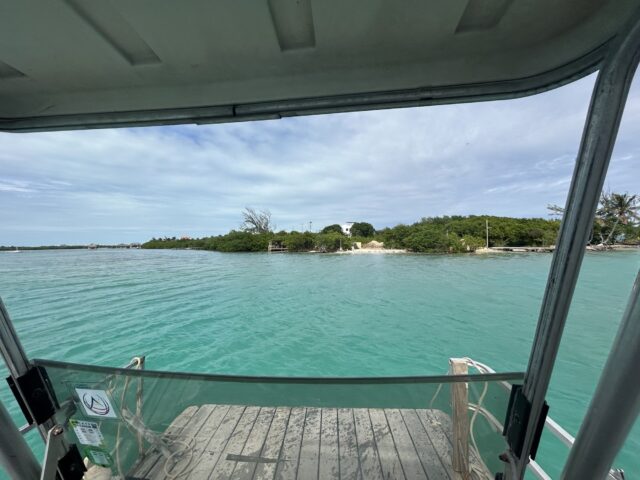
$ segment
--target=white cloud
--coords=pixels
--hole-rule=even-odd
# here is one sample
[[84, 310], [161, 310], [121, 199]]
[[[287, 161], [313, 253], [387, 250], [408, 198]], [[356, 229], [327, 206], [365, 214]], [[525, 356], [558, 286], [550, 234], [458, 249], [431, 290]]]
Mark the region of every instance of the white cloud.
[[[166, 127], [27, 134], [1, 134], [0, 167], [0, 244], [32, 244], [135, 241], [161, 235], [204, 235], [222, 233], [239, 226], [242, 207], [270, 208], [279, 227], [289, 229], [313, 221], [314, 227], [347, 220], [366, 220], [378, 227], [414, 221], [423, 216], [484, 213], [524, 216], [545, 216], [547, 203], [564, 203], [594, 80], [593, 76], [569, 86], [534, 97], [509, 101], [317, 116], [227, 125]], [[637, 133], [640, 122], [640, 88], [634, 87], [608, 177], [610, 189], [638, 191], [637, 163], [640, 152]]]

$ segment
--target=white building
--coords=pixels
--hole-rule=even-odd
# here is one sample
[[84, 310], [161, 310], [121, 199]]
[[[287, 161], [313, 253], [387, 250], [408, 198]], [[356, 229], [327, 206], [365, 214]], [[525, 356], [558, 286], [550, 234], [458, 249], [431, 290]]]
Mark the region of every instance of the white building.
[[351, 228], [355, 222], [346, 222], [346, 223], [341, 225], [341, 228], [344, 235], [351, 236]]

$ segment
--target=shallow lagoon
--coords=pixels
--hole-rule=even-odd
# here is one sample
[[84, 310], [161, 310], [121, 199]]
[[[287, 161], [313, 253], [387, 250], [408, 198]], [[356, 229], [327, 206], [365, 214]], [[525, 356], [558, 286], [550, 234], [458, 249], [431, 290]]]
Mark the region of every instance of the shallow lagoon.
[[[481, 256], [257, 254], [224, 254], [200, 251], [74, 250], [66, 251], [32, 251], [19, 254], [0, 253], [0, 291], [30, 357], [120, 366], [134, 355], [146, 354], [148, 369], [262, 375], [325, 376], [429, 375], [445, 373], [448, 357], [469, 356], [502, 371], [525, 370], [551, 257], [547, 254], [510, 254]], [[549, 395], [550, 415], [575, 435], [619, 323], [633, 281], [640, 265], [640, 252], [587, 253]], [[544, 438], [539, 460], [555, 479], [567, 452], [556, 439]], [[615, 465], [632, 474], [640, 471], [640, 429], [638, 424]], [[5, 387], [1, 398], [16, 412]], [[32, 433], [31, 443], [39, 445]]]

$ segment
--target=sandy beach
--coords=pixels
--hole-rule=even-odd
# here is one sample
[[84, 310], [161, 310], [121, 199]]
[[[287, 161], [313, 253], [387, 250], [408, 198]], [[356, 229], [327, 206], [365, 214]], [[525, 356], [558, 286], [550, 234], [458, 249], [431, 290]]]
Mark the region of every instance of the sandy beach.
[[334, 253], [339, 254], [404, 254], [409, 253], [406, 249], [395, 249], [373, 248], [362, 248], [360, 249], [349, 250], [337, 251]]

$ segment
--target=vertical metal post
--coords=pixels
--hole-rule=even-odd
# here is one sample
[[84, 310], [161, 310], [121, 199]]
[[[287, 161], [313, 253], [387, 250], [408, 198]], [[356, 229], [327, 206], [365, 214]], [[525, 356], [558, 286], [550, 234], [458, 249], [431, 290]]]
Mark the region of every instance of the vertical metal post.
[[638, 381], [638, 365], [640, 365], [640, 271], [639, 271], [624, 315], [611, 351], [588, 410], [572, 448], [561, 478], [569, 480], [589, 478], [606, 479], [618, 451], [620, 449], [640, 412], [640, 381]]
[[[16, 332], [7, 310], [1, 298], [0, 299], [0, 351], [11, 376], [15, 379], [27, 373], [30, 368], [30, 363]], [[49, 421], [38, 427], [42, 438], [46, 441], [47, 433], [49, 429], [53, 426], [53, 422]]]
[[40, 478], [41, 469], [33, 453], [24, 439], [17, 429], [4, 405], [0, 401], [0, 463], [13, 479], [36, 480]]
[[28, 359], [14, 328], [2, 299], [0, 297], [0, 352], [6, 364], [10, 374], [15, 377], [24, 375], [30, 369]]
[[[0, 448], [3, 465], [13, 478], [40, 478], [40, 466], [27, 443], [14, 424], [4, 406], [0, 403]], [[0, 297], [0, 352], [4, 359], [10, 374], [15, 377], [26, 373], [29, 368], [28, 360], [11, 322], [3, 302]]]
[[547, 390], [586, 246], [628, 93], [640, 54], [640, 11], [637, 11], [625, 28], [612, 41], [609, 52], [600, 69], [592, 97], [557, 244], [549, 275], [524, 383], [523, 391], [531, 406], [522, 452], [517, 464], [518, 477], [523, 478]]
[[[14, 379], [27, 373], [30, 368], [30, 363], [14, 328], [2, 299], [0, 297], [0, 352], [6, 364], [10, 374]], [[46, 440], [48, 431], [53, 425], [53, 421], [49, 420], [38, 427], [42, 438]], [[22, 442], [24, 448], [30, 449], [24, 439], [15, 427], [11, 422], [11, 426], [20, 437], [13, 439], [17, 442]], [[32, 453], [31, 456], [25, 457], [24, 462], [29, 463], [33, 460], [39, 472], [41, 468]], [[63, 440], [63, 445], [66, 445]]]

